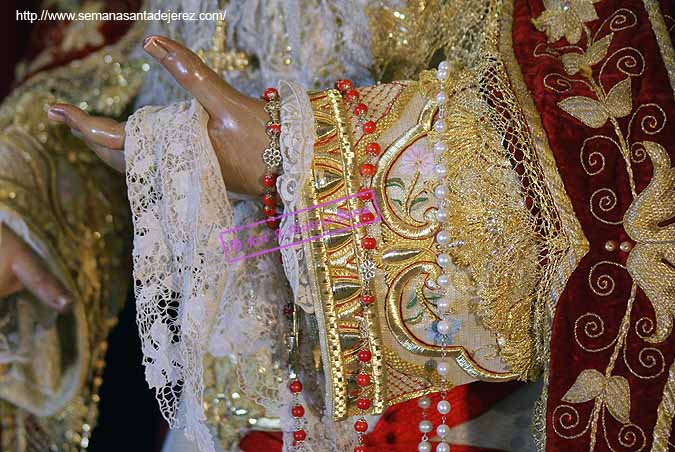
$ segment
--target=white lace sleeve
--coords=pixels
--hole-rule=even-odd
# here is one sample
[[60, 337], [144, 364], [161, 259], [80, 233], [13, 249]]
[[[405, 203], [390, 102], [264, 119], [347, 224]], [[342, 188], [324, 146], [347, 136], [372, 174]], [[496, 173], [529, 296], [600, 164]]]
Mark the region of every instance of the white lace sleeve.
[[[281, 102], [281, 130], [280, 145], [283, 161], [283, 174], [278, 178], [277, 188], [283, 203], [285, 214], [304, 209], [299, 191], [309, 174], [315, 138], [314, 114], [305, 90], [298, 84], [291, 82], [282, 82], [279, 87]], [[301, 245], [282, 248], [283, 267], [293, 292], [295, 303], [311, 314], [314, 310], [310, 292], [308, 260], [304, 258], [306, 249]], [[295, 240], [294, 235], [288, 232], [297, 219], [295, 215], [288, 215], [281, 220], [282, 247]]]
[[186, 436], [195, 441], [202, 452], [214, 452], [213, 442], [207, 427], [202, 405], [203, 383], [203, 361], [219, 302], [228, 272], [219, 241], [219, 232], [231, 224], [232, 213], [217, 161], [206, 132], [207, 114], [196, 101], [176, 104], [164, 108], [146, 107], [136, 112], [127, 122], [125, 146], [128, 192], [134, 222], [134, 244], [133, 259], [137, 316], [147, 382], [156, 392], [162, 413], [172, 427], [184, 427]]

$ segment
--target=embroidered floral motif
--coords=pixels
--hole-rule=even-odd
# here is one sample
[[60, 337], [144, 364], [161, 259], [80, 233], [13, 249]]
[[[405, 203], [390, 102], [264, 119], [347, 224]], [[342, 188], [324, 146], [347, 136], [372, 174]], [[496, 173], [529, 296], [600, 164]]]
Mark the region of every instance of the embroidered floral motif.
[[[626, 265], [608, 260], [599, 261], [590, 268], [588, 278], [590, 290], [598, 296], [605, 297], [613, 294], [617, 284], [611, 272], [602, 272], [603, 268], [621, 269], [627, 277], [633, 277], [631, 292], [616, 336], [606, 345], [598, 347], [596, 341], [606, 332], [605, 319], [591, 311], [579, 317], [574, 324], [574, 334], [577, 345], [588, 354], [612, 350], [604, 371], [584, 369], [552, 412], [552, 426], [557, 435], [568, 440], [589, 434], [589, 450], [595, 450], [597, 440], [603, 440], [612, 449], [605, 411], [621, 424], [617, 437], [621, 444], [630, 435], [632, 439], [631, 450], [643, 450], [647, 443], [647, 437], [642, 427], [630, 422], [631, 400], [629, 379], [618, 374], [616, 363], [622, 358], [627, 371], [639, 379], [653, 380], [665, 372], [665, 358], [660, 349], [649, 345], [664, 341], [672, 331], [675, 301], [672, 296], [675, 274], [673, 270], [675, 234], [670, 222], [675, 211], [675, 175], [666, 149], [654, 142], [637, 142], [630, 140], [639, 125], [643, 134], [656, 135], [664, 129], [667, 119], [662, 107], [653, 103], [633, 105], [630, 79], [642, 76], [646, 68], [645, 59], [639, 50], [625, 45], [608, 55], [612, 40], [618, 32], [635, 27], [638, 22], [636, 13], [624, 8], [615, 9], [594, 31], [585, 24], [598, 18], [590, 1], [574, 13], [571, 2], [564, 20], [553, 13], [563, 4], [544, 1], [547, 11], [533, 21], [538, 30], [547, 32], [548, 42], [556, 41], [564, 35], [573, 46], [548, 47], [540, 42], [535, 57], [552, 57], [560, 60], [566, 74], [553, 72], [544, 77], [543, 83], [547, 90], [560, 94], [572, 92], [575, 86], [583, 86], [587, 94], [566, 97], [557, 104], [565, 112], [591, 129], [608, 128], [608, 135], [593, 135], [584, 140], [580, 150], [581, 165], [589, 177], [604, 172], [607, 149], [618, 150], [622, 158], [633, 201], [624, 216], [614, 187], [606, 187], [595, 190], [589, 200], [589, 212], [602, 224], [621, 225], [637, 245], [630, 252]], [[654, 176], [648, 187], [638, 194], [633, 173], [633, 166], [646, 160], [647, 155], [653, 160]], [[644, 291], [653, 306], [656, 320], [646, 317], [631, 323], [638, 286]], [[595, 402], [589, 419], [584, 422], [574, 404]], [[629, 343], [629, 330], [635, 330], [642, 343]], [[635, 354], [637, 348], [641, 368], [636, 367], [630, 356]], [[649, 366], [642, 360], [647, 352], [650, 360]], [[625, 123], [616, 119], [630, 117]], [[607, 86], [610, 79], [619, 81]], [[602, 64], [595, 73], [594, 66]], [[542, 53], [540, 46], [547, 47]]]
[[545, 11], [538, 17], [532, 20], [537, 29], [546, 33], [548, 37], [549, 42], [555, 42], [564, 36], [570, 44], [575, 44], [580, 40], [583, 30], [584, 23], [596, 20], [598, 16], [593, 5], [600, 0], [544, 0]]

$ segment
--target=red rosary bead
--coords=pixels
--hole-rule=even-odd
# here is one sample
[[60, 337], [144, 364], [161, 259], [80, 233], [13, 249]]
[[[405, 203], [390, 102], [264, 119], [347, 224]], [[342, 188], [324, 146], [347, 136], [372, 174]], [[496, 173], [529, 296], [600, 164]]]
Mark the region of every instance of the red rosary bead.
[[345, 97], [348, 102], [352, 102], [357, 100], [359, 99], [359, 95], [358, 91], [354, 89], [350, 89], [345, 93]]
[[269, 102], [277, 99], [279, 95], [278, 91], [274, 88], [271, 87], [264, 90], [262, 97], [265, 101]]
[[280, 124], [274, 123], [266, 125], [266, 129], [268, 134], [276, 135], [280, 135], [281, 128]]
[[354, 428], [356, 432], [362, 433], [366, 432], [368, 428], [368, 422], [363, 419], [359, 419], [361, 420], [357, 420], [354, 424]]
[[368, 153], [375, 156], [379, 155], [381, 152], [381, 146], [376, 142], [372, 142], [367, 145], [366, 148], [367, 153]]
[[367, 451], [366, 446], [361, 445], [354, 447], [354, 452], [365, 452]]
[[372, 121], [366, 121], [363, 125], [363, 132], [367, 134], [370, 134], [375, 132], [376, 128], [376, 123]]
[[357, 196], [360, 200], [364, 201], [371, 200], [372, 198], [372, 190], [370, 190], [364, 187], [362, 187], [357, 194]]
[[362, 410], [367, 410], [370, 408], [371, 404], [370, 400], [363, 398], [359, 398], [357, 401], [357, 407]]
[[368, 108], [364, 103], [360, 103], [355, 106], [353, 111], [356, 116], [366, 115]]
[[263, 177], [263, 181], [262, 181], [264, 186], [269, 188], [274, 187], [276, 183], [277, 177], [275, 174], [268, 174]]
[[267, 206], [276, 206], [277, 202], [276, 194], [272, 193], [265, 193], [262, 197], [263, 204]]
[[376, 248], [377, 243], [375, 238], [371, 237], [366, 237], [362, 240], [362, 244], [365, 249], [371, 250]]
[[360, 214], [359, 218], [361, 223], [368, 223], [373, 221], [375, 217], [373, 213], [369, 212], [364, 213]]
[[364, 176], [372, 176], [376, 173], [376, 168], [373, 164], [365, 163], [360, 166], [360, 173]]
[[291, 412], [292, 416], [296, 418], [300, 418], [304, 415], [305, 411], [304, 407], [301, 405], [296, 405], [292, 407]]
[[263, 208], [263, 212], [264, 216], [269, 217], [274, 216], [276, 213], [276, 209], [274, 206], [264, 205]]
[[358, 360], [365, 363], [370, 361], [372, 357], [372, 353], [368, 350], [362, 350], [357, 353]]
[[352, 82], [349, 80], [345, 79], [341, 79], [336, 81], [335, 86], [340, 92], [344, 93], [352, 89]]
[[294, 439], [299, 442], [304, 441], [306, 438], [306, 432], [302, 429], [300, 429], [295, 431], [294, 430], [293, 435]]
[[298, 379], [294, 380], [290, 383], [289, 388], [292, 393], [296, 393], [296, 394], [301, 392], [303, 387], [302, 383], [298, 380], [296, 380]]
[[376, 298], [372, 295], [367, 295], [367, 294], [361, 296], [361, 300], [364, 304], [369, 305], [373, 303], [375, 299]]
[[364, 373], [361, 373], [356, 376], [356, 382], [358, 386], [363, 387], [367, 386], [370, 384], [371, 380], [369, 375]]

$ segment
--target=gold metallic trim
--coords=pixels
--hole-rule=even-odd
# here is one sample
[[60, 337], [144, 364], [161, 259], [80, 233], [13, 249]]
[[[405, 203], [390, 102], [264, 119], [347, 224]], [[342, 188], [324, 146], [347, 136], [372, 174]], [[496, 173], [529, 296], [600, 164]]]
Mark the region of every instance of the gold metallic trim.
[[669, 450], [672, 425], [673, 418], [675, 417], [675, 361], [669, 369], [669, 375], [665, 385], [661, 401], [658, 407], [656, 424], [653, 431], [653, 440], [651, 452], [660, 452]]
[[660, 6], [657, 0], [643, 0], [644, 6], [648, 14], [650, 22], [658, 44], [663, 62], [669, 77], [671, 87], [675, 97], [675, 51], [663, 17], [660, 10]]
[[[538, 325], [541, 343], [540, 358], [544, 370], [542, 394], [533, 414], [533, 429], [537, 448], [543, 452], [546, 442], [546, 404], [548, 389], [549, 365], [549, 345], [551, 337], [551, 326], [555, 313], [555, 308], [570, 276], [589, 249], [589, 243], [574, 212], [571, 202], [566, 192], [537, 109], [525, 83], [521, 70], [514, 53], [512, 32], [514, 8], [513, 0], [503, 0], [501, 14], [501, 24], [497, 44], [501, 57], [529, 130], [533, 145], [543, 171], [544, 180], [559, 213], [562, 229], [567, 232], [568, 243], [567, 258], [560, 259], [557, 274], [548, 295], [549, 299], [546, 304], [547, 312], [538, 312], [539, 321], [544, 325]], [[540, 310], [545, 307], [537, 306]]]
[[[358, 159], [356, 153], [351, 144], [351, 129], [348, 117], [344, 109], [341, 95], [335, 90], [329, 90], [327, 93], [332, 112], [336, 122], [342, 160], [343, 176], [345, 191], [344, 195], [348, 196], [355, 195], [360, 190], [359, 177], [353, 172], [359, 166], [355, 163]], [[372, 382], [372, 412], [377, 413], [382, 413], [386, 407], [385, 403], [383, 369], [383, 350], [378, 318], [368, 310], [365, 317], [369, 346], [372, 356], [371, 362]], [[365, 235], [365, 228], [353, 228], [352, 233], [352, 245], [354, 253], [359, 263], [363, 262], [365, 258], [365, 253], [362, 247], [357, 246]], [[353, 212], [359, 208], [357, 197], [348, 198], [349, 209]]]

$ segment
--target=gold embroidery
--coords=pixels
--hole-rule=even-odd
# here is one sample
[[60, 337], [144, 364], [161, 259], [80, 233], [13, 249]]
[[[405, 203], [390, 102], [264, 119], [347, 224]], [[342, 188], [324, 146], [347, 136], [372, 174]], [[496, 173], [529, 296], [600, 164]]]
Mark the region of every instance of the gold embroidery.
[[656, 320], [656, 327], [653, 335], [644, 339], [650, 342], [657, 343], [665, 340], [671, 335], [675, 313], [675, 224], [670, 223], [675, 217], [675, 168], [671, 168], [671, 161], [665, 149], [657, 143], [645, 141], [644, 145], [653, 165], [653, 177], [649, 184], [634, 201], [627, 211], [624, 220], [624, 227], [627, 233], [636, 243], [628, 258], [626, 266], [631, 275], [650, 300], [655, 312]]
[[675, 51], [665, 22], [665, 18], [661, 15], [659, 2], [656, 0], [643, 0], [644, 5], [649, 17], [660, 51], [662, 59], [667, 71], [672, 89], [675, 96]]
[[592, 6], [600, 0], [543, 0], [546, 9], [541, 15], [532, 20], [537, 29], [546, 33], [550, 42], [556, 41], [564, 36], [570, 44], [576, 44], [580, 39], [582, 35], [584, 22], [589, 22], [598, 19], [594, 6]]
[[449, 60], [459, 62], [467, 66], [471, 65], [478, 57], [484, 31], [492, 20], [488, 6], [489, 2], [485, 0], [415, 0], [404, 2], [401, 6], [384, 2], [367, 10], [371, 43], [371, 51], [373, 55], [375, 79], [380, 81], [403, 80], [415, 77], [424, 70], [443, 53]]
[[[660, 350], [654, 347], [642, 347], [638, 354], [639, 372], [629, 360], [627, 341], [637, 284], [646, 292], [656, 312], [656, 323], [646, 316], [635, 323], [635, 333], [644, 341], [653, 343], [662, 342], [672, 332], [673, 312], [673, 287], [671, 282], [675, 274], [672, 268], [674, 235], [671, 229], [661, 226], [671, 219], [675, 210], [673, 199], [673, 174], [667, 152], [655, 142], [631, 142], [633, 127], [639, 124], [643, 133], [653, 136], [665, 128], [666, 114], [657, 104], [643, 104], [633, 108], [631, 97], [631, 78], [641, 76], [645, 69], [645, 59], [639, 50], [626, 46], [606, 55], [614, 33], [637, 25], [637, 14], [622, 7], [612, 13], [594, 32], [583, 23], [579, 24], [586, 36], [585, 44], [537, 51], [535, 56], [559, 58], [569, 75], [577, 75], [581, 78], [570, 78], [558, 73], [547, 74], [543, 82], [546, 88], [557, 93], [568, 93], [577, 82], [589, 89], [595, 97], [571, 96], [558, 103], [561, 109], [589, 127], [597, 129], [610, 123], [616, 138], [595, 135], [585, 140], [580, 150], [581, 166], [590, 177], [605, 170], [605, 157], [600, 150], [590, 151], [588, 146], [597, 139], [614, 146], [622, 154], [633, 200], [628, 210], [621, 218], [617, 215], [618, 197], [614, 190], [607, 187], [595, 190], [589, 198], [589, 211], [599, 221], [607, 224], [622, 225], [637, 245], [632, 250], [629, 242], [621, 243], [621, 251], [631, 252], [626, 267], [611, 261], [598, 262], [590, 268], [588, 279], [589, 287], [597, 296], [607, 296], [614, 293], [616, 285], [614, 278], [608, 273], [597, 275], [596, 270], [601, 266], [612, 266], [626, 270], [634, 280], [619, 332], [608, 344], [590, 349], [583, 341], [587, 338], [597, 340], [605, 334], [604, 321], [598, 314], [588, 313], [576, 319], [574, 332], [577, 344], [585, 351], [595, 353], [614, 348], [604, 376], [594, 370], [584, 370], [562, 401], [570, 403], [582, 403], [592, 399], [581, 395], [581, 388], [585, 388], [595, 401], [588, 424], [579, 432], [579, 413], [573, 406], [561, 404], [553, 412], [553, 427], [557, 434], [566, 439], [578, 438], [590, 430], [590, 450], [594, 449], [598, 435], [598, 426], [602, 427], [605, 443], [613, 449], [605, 422], [604, 406], [622, 425], [617, 439], [623, 446], [643, 448], [646, 442], [644, 430], [629, 421], [630, 403], [630, 389], [624, 377], [611, 375], [620, 352], [629, 372], [639, 379], [653, 379], [665, 372], [665, 358]], [[643, 161], [648, 154], [653, 161], [654, 176], [648, 187], [637, 196], [632, 165]], [[627, 76], [608, 89], [603, 83], [606, 69], [611, 68], [610, 61], [618, 73]], [[630, 116], [626, 131], [622, 130], [616, 118]], [[598, 381], [607, 389], [612, 382], [614, 390], [596, 392]], [[610, 32], [602, 40], [597, 37], [606, 25]], [[601, 64], [596, 78], [592, 66]], [[628, 435], [632, 435], [632, 444], [627, 444]], [[645, 2], [646, 8], [659, 6]], [[649, 16], [654, 25], [654, 9]], [[665, 63], [669, 72], [672, 65]]]
[[540, 365], [544, 370], [542, 395], [535, 408], [534, 419], [535, 441], [539, 450], [544, 450], [546, 433], [546, 404], [548, 377], [549, 344], [551, 336], [551, 325], [558, 299], [562, 293], [568, 279], [582, 258], [588, 251], [589, 245], [576, 216], [563, 184], [538, 111], [523, 78], [522, 72], [514, 54], [512, 32], [514, 10], [512, 0], [506, 0], [503, 4], [498, 46], [514, 93], [521, 109], [528, 132], [526, 140], [533, 150], [541, 168], [542, 180], [551, 197], [559, 218], [560, 229], [564, 234], [557, 242], [555, 257], [549, 267], [546, 282], [542, 282], [534, 317], [534, 330], [539, 342], [535, 343]]

